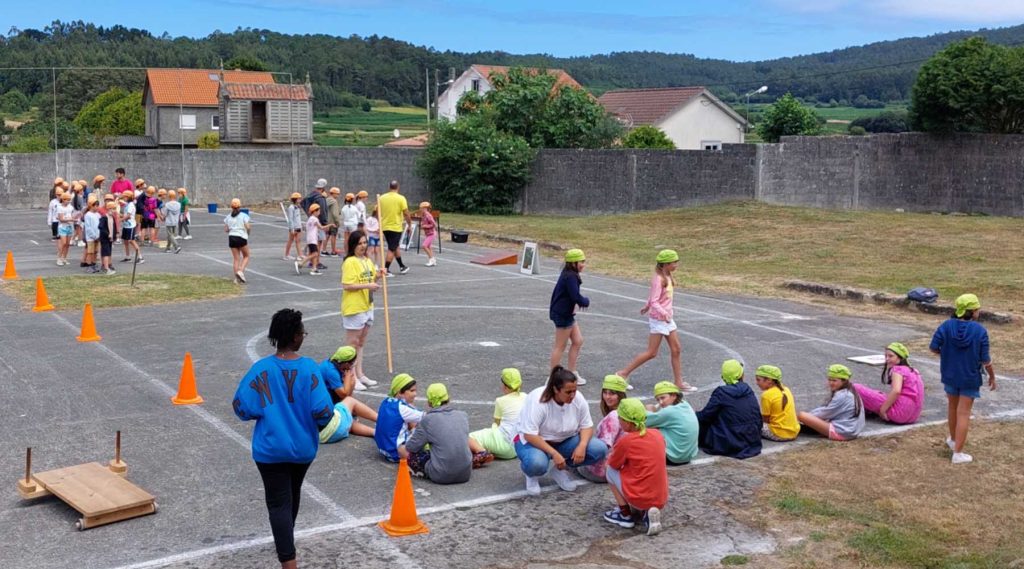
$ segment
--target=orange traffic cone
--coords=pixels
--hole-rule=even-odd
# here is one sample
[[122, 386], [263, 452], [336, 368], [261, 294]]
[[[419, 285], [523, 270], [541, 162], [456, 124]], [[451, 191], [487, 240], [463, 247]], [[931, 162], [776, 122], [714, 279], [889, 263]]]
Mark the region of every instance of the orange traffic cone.
[[55, 308], [49, 301], [47, 293], [41, 277], [37, 277], [36, 282], [36, 304], [32, 311], [38, 312], [51, 311]]
[[428, 533], [428, 527], [418, 519], [416, 511], [415, 501], [411, 479], [406, 459], [402, 458], [399, 464], [390, 517], [388, 521], [381, 521], [378, 525], [391, 537]]
[[186, 352], [184, 358], [182, 371], [180, 376], [178, 392], [171, 400], [176, 405], [198, 404], [203, 403], [203, 399], [197, 392], [195, 381], [192, 359], [190, 352]]
[[16, 271], [15, 264], [13, 256], [12, 251], [8, 250], [6, 256], [6, 261], [4, 273], [2, 278], [5, 280], [13, 280], [18, 278]]
[[77, 341], [82, 342], [96, 342], [102, 339], [97, 333], [94, 320], [91, 303], [86, 303], [84, 309], [80, 335], [76, 337]]

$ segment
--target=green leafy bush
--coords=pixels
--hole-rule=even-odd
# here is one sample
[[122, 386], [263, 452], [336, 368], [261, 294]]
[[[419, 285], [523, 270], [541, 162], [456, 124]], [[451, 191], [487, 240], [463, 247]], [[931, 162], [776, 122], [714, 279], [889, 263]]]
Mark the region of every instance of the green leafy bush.
[[674, 150], [676, 147], [670, 138], [659, 128], [649, 125], [642, 125], [631, 130], [622, 140], [622, 146], [627, 148], [650, 149], [661, 149]]
[[219, 133], [215, 132], [207, 132], [200, 136], [197, 141], [197, 147], [200, 149], [215, 149], [220, 148]]
[[814, 135], [820, 133], [821, 127], [818, 116], [813, 110], [803, 106], [791, 94], [787, 93], [764, 111], [763, 116], [756, 128], [757, 132], [765, 142], [778, 142], [782, 136], [803, 135]]

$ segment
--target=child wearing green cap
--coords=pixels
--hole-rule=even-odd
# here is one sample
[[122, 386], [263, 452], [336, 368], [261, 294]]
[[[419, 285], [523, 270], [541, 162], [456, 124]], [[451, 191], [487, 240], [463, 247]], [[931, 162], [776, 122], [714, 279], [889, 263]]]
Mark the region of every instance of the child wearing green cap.
[[681, 360], [681, 344], [676, 331], [677, 327], [673, 318], [673, 298], [675, 283], [672, 273], [678, 268], [679, 254], [670, 248], [659, 252], [656, 258], [656, 265], [647, 302], [640, 310], [641, 315], [648, 315], [649, 330], [648, 343], [646, 350], [637, 355], [625, 368], [616, 373], [627, 380], [632, 372], [657, 356], [663, 337], [667, 341], [670, 351], [670, 360], [675, 384], [683, 391], [692, 392], [698, 390], [682, 379]]
[[619, 404], [618, 419], [625, 434], [612, 449], [607, 459], [607, 481], [618, 506], [604, 513], [603, 517], [607, 522], [626, 528], [632, 528], [642, 513], [647, 526], [647, 535], [652, 536], [661, 531], [661, 512], [667, 503], [669, 496], [668, 478], [665, 460], [666, 445], [660, 431], [646, 428], [647, 411], [639, 399], [627, 398]]
[[850, 382], [851, 372], [845, 365], [834, 364], [828, 367], [827, 379], [830, 396], [825, 406], [818, 407], [809, 412], [798, 412], [797, 417], [799, 422], [823, 436], [835, 441], [847, 441], [858, 437], [865, 425], [865, 414], [863, 405], [857, 391], [853, 389]]
[[577, 368], [578, 357], [583, 344], [583, 338], [578, 324], [575, 320], [575, 311], [577, 306], [581, 309], [589, 308], [590, 300], [579, 292], [582, 281], [580, 274], [584, 268], [586, 260], [583, 250], [571, 249], [565, 253], [565, 263], [551, 296], [549, 311], [549, 317], [555, 325], [555, 340], [550, 359], [550, 365], [552, 369], [560, 365], [563, 353], [569, 343], [567, 369], [575, 375], [577, 385], [584, 385], [587, 381], [578, 375]]
[[743, 380], [744, 374], [743, 364], [734, 359], [723, 361], [721, 372], [721, 378], [724, 384], [714, 390], [706, 405], [696, 413], [700, 425], [699, 448], [708, 454], [743, 459], [759, 455], [762, 449], [761, 431], [762, 419], [759, 402], [752, 390]]
[[[607, 375], [603, 380], [600, 405], [603, 417], [596, 427], [595, 435], [597, 439], [605, 443], [610, 450], [616, 442], [624, 433], [621, 428], [618, 420], [617, 409], [621, 400], [626, 398], [627, 383], [625, 379], [617, 375]], [[606, 482], [606, 461], [602, 460], [592, 465], [579, 467], [576, 472], [582, 477], [592, 482], [601, 483]]]
[[774, 365], [762, 365], [757, 368], [755, 376], [755, 382], [762, 391], [761, 406], [763, 421], [761, 436], [766, 439], [778, 442], [788, 442], [796, 439], [799, 433], [800, 427], [797, 417], [794, 398], [790, 389], [782, 384], [782, 370]]
[[392, 381], [388, 396], [381, 403], [377, 412], [378, 416], [374, 436], [380, 455], [387, 461], [396, 463], [407, 456], [403, 447], [409, 437], [414, 427], [422, 420], [423, 412], [413, 406], [417, 392], [415, 379], [408, 374], [403, 373], [395, 376]]
[[902, 343], [892, 342], [885, 350], [885, 363], [881, 375], [881, 384], [890, 386], [887, 393], [856, 383], [852, 385], [861, 398], [866, 411], [879, 416], [882, 420], [898, 424], [910, 424], [916, 422], [922, 410], [924, 401], [924, 386], [919, 372], [908, 364], [909, 351]]
[[947, 412], [949, 432], [946, 443], [953, 452], [952, 464], [970, 463], [974, 458], [962, 451], [966, 440], [974, 400], [980, 397], [980, 389], [982, 382], [981, 369], [987, 372], [989, 390], [996, 390], [996, 378], [989, 351], [989, 341], [987, 330], [976, 321], [981, 308], [979, 298], [973, 294], [964, 294], [956, 299], [954, 315], [939, 326], [931, 340], [930, 351], [940, 356], [940, 369], [941, 379], [947, 398]]
[[351, 434], [367, 437], [374, 437], [374, 427], [358, 422], [359, 417], [373, 422], [377, 421], [378, 415], [373, 409], [356, 399], [353, 395], [357, 381], [353, 370], [358, 351], [352, 346], [340, 346], [333, 355], [319, 364], [321, 377], [334, 405], [334, 414], [330, 422], [320, 430], [320, 443], [334, 443], [346, 438]]
[[522, 381], [520, 371], [515, 368], [506, 368], [501, 371], [501, 384], [503, 395], [495, 399], [495, 407], [493, 415], [494, 422], [491, 427], [471, 432], [468, 436], [499, 459], [514, 459], [516, 455], [512, 440], [515, 436], [520, 413], [526, 398], [525, 394], [521, 392]]
[[658, 429], [664, 437], [666, 445], [666, 463], [671, 466], [686, 464], [695, 458], [698, 452], [699, 423], [695, 413], [690, 404], [683, 399], [683, 394], [677, 385], [669, 381], [661, 381], [654, 386], [654, 396], [658, 406], [648, 406], [647, 427]]
[[423, 476], [437, 484], [455, 484], [468, 482], [474, 465], [474, 458], [467, 441], [469, 437], [468, 415], [464, 412], [450, 407], [448, 392], [444, 384], [435, 383], [428, 386], [427, 397], [429, 408], [407, 441], [399, 448], [400, 454], [407, 457], [409, 469], [414, 475]]

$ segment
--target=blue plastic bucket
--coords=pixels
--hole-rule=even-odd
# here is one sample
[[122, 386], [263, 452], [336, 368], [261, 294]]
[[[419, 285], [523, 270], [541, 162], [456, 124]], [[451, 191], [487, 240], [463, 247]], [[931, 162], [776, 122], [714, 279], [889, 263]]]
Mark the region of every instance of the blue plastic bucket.
[[212, 214], [213, 213], [217, 213], [218, 207], [219, 206], [215, 203], [210, 203], [206, 206], [208, 207], [208, 212]]
[[249, 209], [247, 208], [240, 208], [240, 212], [248, 215], [249, 213]]

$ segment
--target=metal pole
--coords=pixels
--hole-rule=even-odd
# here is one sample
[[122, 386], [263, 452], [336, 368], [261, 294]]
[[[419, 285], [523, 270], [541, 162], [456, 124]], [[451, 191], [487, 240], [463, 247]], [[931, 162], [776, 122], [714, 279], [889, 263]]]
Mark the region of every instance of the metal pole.
[[426, 101], [427, 119], [427, 124], [428, 130], [430, 125], [430, 96], [429, 73], [429, 67], [426, 71], [425, 96]]
[[439, 70], [435, 68], [435, 72], [434, 91], [433, 96], [434, 94], [435, 118], [435, 122], [439, 118], [440, 114], [440, 110], [438, 104], [439, 73]]
[[[182, 87], [181, 70], [179, 69], [176, 75], [178, 86], [179, 108], [179, 127], [181, 151], [182, 188], [186, 186], [186, 177], [184, 139], [183, 118], [183, 98]], [[193, 196], [195, 199], [195, 192], [193, 192]]]
[[53, 89], [53, 121], [54, 131], [53, 135], [55, 156], [54, 155], [55, 165], [55, 177], [59, 176], [60, 172], [59, 171], [58, 150], [59, 146], [58, 143], [57, 120], [57, 100], [56, 77], [55, 68], [51, 68]]

